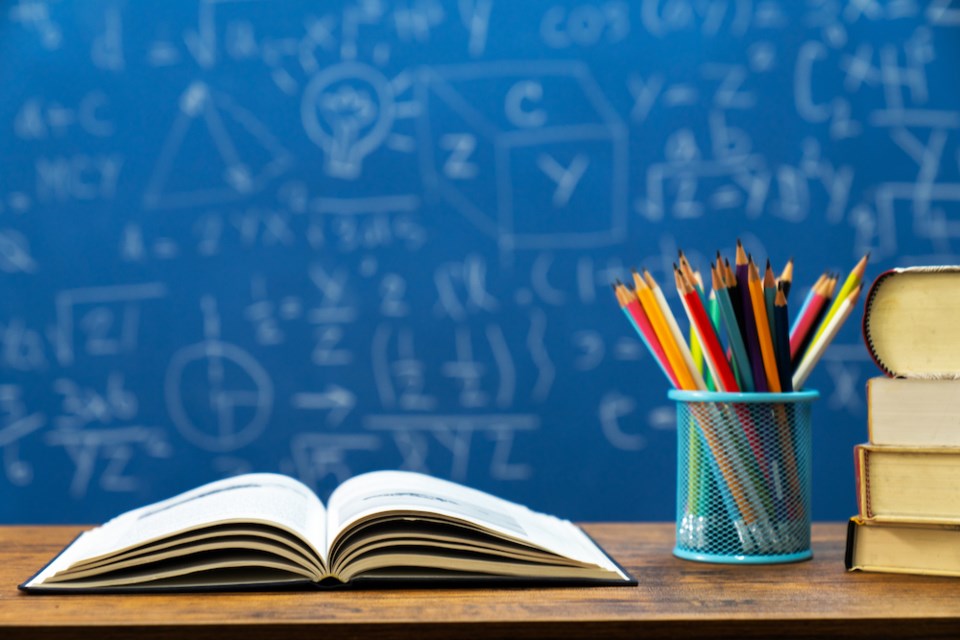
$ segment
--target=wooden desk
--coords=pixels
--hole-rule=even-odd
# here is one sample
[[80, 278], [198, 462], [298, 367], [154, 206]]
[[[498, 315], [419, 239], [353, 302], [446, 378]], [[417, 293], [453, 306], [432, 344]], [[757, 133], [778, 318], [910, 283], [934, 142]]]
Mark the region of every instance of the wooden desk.
[[15, 586], [34, 573], [78, 533], [78, 527], [0, 527], [0, 638], [135, 638], [139, 640], [173, 637], [183, 640], [198, 638], [331, 640], [335, 638], [542, 638], [669, 637], [790, 638], [818, 636], [960, 638], [960, 579], [849, 573], [842, 568], [845, 523], [814, 525], [814, 560], [793, 565], [735, 566], [694, 563], [672, 558], [673, 527], [668, 524], [592, 524], [584, 528], [640, 581], [639, 588], [622, 587], [488, 590], [336, 591], [216, 594], [28, 596], [17, 591]]

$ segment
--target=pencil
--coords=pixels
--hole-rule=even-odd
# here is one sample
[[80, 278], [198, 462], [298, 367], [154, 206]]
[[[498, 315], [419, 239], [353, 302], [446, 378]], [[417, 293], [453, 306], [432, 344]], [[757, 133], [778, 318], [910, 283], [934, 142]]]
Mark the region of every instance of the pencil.
[[785, 298], [787, 298], [792, 287], [794, 264], [793, 257], [790, 257], [787, 262], [777, 281], [778, 287], [782, 285], [782, 289]]
[[698, 337], [704, 349], [705, 360], [719, 389], [728, 392], [736, 392], [740, 390], [715, 332], [701, 300], [693, 284], [687, 281], [680, 269], [675, 267], [675, 276], [677, 287], [691, 322], [696, 329]]
[[[683, 361], [690, 372], [695, 389], [706, 390], [706, 384], [701, 373], [694, 363], [692, 354], [680, 328], [663, 292], [651, 274], [645, 269], [643, 273], [643, 280], [653, 294], [654, 299], [660, 308], [667, 327], [674, 339]], [[635, 272], [634, 279], [638, 277]]]
[[[714, 330], [718, 337], [721, 335], [720, 322], [720, 317], [719, 304], [717, 299], [715, 290], [711, 290], [707, 298], [707, 312]], [[716, 391], [716, 384], [711, 380], [707, 380], [708, 386], [712, 383]], [[739, 387], [740, 382], [736, 375], [736, 371], [734, 368], [734, 376], [737, 381]], [[699, 271], [697, 275], [699, 279]], [[732, 369], [734, 367], [731, 362]]]
[[709, 370], [704, 370], [703, 352], [695, 331], [691, 325], [689, 333], [689, 346], [695, 369], [703, 376], [705, 383], [706, 390], [714, 390], [710, 376]]
[[621, 283], [612, 285], [619, 303], [624, 313], [635, 329], [644, 344], [671, 383], [676, 388], [680, 388], [679, 380], [671, 368], [661, 345], [646, 314], [643, 310], [636, 295]]
[[[714, 390], [709, 369], [704, 370], [703, 351], [696, 333], [695, 328], [691, 325], [689, 333], [690, 337], [689, 341], [691, 354], [698, 370], [704, 378], [706, 390]], [[681, 267], [690, 278], [699, 281], [684, 254], [682, 250], [678, 250], [678, 256]], [[697, 287], [701, 297], [704, 295], [702, 284]]]
[[868, 259], [870, 254], [866, 253], [861, 259], [847, 277], [839, 292], [835, 296], [831, 305], [813, 338], [811, 342], [816, 342], [835, 313], [837, 313], [840, 306], [854, 289], [861, 285]]
[[794, 321], [790, 328], [791, 336], [795, 331], [800, 321], [807, 309], [815, 292], [823, 281], [827, 279], [828, 275], [825, 271], [817, 280], [807, 293], [794, 319]]
[[857, 299], [861, 290], [861, 285], [857, 285], [840, 305], [835, 313], [825, 325], [823, 332], [813, 342], [794, 373], [792, 380], [794, 389], [801, 389], [804, 383], [823, 354], [845, 321], [857, 304]]
[[[837, 282], [836, 276], [831, 275], [823, 284], [819, 293], [820, 301], [816, 297], [811, 302], [811, 306], [806, 312], [811, 315], [810, 324], [806, 332], [798, 337], [795, 352], [792, 344], [791, 353], [792, 363], [796, 366], [803, 357], [821, 326], [825, 326], [824, 321], [828, 308], [831, 306], [831, 302], [834, 298]], [[802, 327], [797, 327], [799, 332]]]
[[[762, 288], [767, 316], [768, 324], [768, 329], [772, 338], [775, 336], [774, 317], [774, 309], [777, 290], [776, 280], [771, 267], [769, 259], [767, 259], [766, 266], [762, 282]], [[773, 340], [775, 345], [775, 337]]]
[[667, 324], [663, 313], [658, 304], [654, 294], [640, 275], [634, 270], [633, 275], [636, 287], [636, 295], [653, 328], [654, 332], [677, 379], [680, 390], [694, 390], [698, 389], [686, 362], [681, 354], [676, 341]]
[[682, 250], [679, 250], [679, 264], [681, 272], [686, 279], [692, 284], [696, 286], [697, 291], [703, 301], [705, 298], [705, 294], [699, 273], [695, 272], [690, 265]]
[[779, 285], [775, 299], [774, 316], [776, 359], [780, 385], [783, 392], [793, 392], [791, 372], [792, 373], [788, 323], [788, 308], [786, 295], [783, 290], [783, 282]]
[[746, 254], [741, 243], [738, 238], [735, 261], [736, 265], [736, 280], [742, 302], [743, 322], [742, 328], [751, 364], [751, 371], [757, 392], [768, 392], [769, 388], [762, 355], [749, 282], [749, 269]]
[[721, 318], [726, 329], [727, 336], [736, 365], [736, 369], [740, 376], [740, 387], [749, 393], [755, 390], [748, 357], [741, 332], [734, 312], [728, 288], [723, 284], [720, 274], [722, 267], [712, 267], [712, 284], [716, 297]]
[[730, 300], [736, 317], [738, 329], [743, 336], [744, 319], [742, 305], [742, 299], [736, 279], [728, 259], [724, 258], [721, 264], [719, 260], [721, 253], [717, 252], [719, 273], [722, 282], [724, 282], [728, 290]]
[[797, 361], [801, 356], [800, 348], [815, 330], [815, 321], [821, 315], [821, 311], [826, 302], [830, 286], [830, 278], [822, 278], [812, 289], [809, 301], [801, 311], [794, 328], [792, 329], [790, 337], [790, 361]]
[[749, 264], [749, 279], [748, 283], [756, 326], [756, 330], [761, 353], [766, 381], [769, 391], [776, 392], [781, 392], [774, 353], [773, 345], [768, 323], [759, 273], [755, 263], [750, 259]]

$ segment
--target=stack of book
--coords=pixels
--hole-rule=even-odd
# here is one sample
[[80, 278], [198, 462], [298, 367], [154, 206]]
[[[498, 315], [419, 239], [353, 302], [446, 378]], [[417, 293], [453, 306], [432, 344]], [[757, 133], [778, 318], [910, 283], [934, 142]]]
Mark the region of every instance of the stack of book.
[[849, 523], [845, 566], [852, 570], [960, 576], [960, 267], [920, 267], [890, 271], [876, 278], [865, 301], [863, 335], [872, 357], [887, 376], [868, 380], [867, 393], [869, 442], [855, 447], [855, 461], [858, 513]]

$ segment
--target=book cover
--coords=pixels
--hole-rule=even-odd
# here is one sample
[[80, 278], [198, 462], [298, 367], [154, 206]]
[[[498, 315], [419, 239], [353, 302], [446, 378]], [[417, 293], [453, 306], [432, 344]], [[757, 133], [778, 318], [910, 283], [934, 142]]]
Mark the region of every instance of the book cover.
[[903, 523], [884, 523], [868, 522], [853, 517], [848, 524], [844, 563], [847, 571], [857, 571], [947, 576], [960, 576], [960, 526], [950, 525]]
[[860, 518], [868, 521], [960, 524], [960, 448], [946, 447], [903, 447], [862, 444], [854, 447], [857, 497]]

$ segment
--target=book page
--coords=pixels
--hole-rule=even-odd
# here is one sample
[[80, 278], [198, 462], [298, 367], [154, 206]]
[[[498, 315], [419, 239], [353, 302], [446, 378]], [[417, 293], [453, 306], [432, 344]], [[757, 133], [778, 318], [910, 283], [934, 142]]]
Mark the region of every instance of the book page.
[[291, 478], [276, 474], [257, 473], [241, 475], [207, 484], [166, 500], [127, 512], [90, 531], [84, 533], [38, 576], [50, 575], [77, 562], [107, 555], [180, 533], [216, 524], [239, 523], [264, 523], [283, 528], [303, 539], [325, 563], [325, 509], [316, 496], [303, 484]]
[[614, 564], [580, 529], [568, 521], [533, 511], [521, 505], [451, 482], [416, 473], [397, 471], [378, 471], [357, 476], [345, 482], [333, 492], [328, 503], [328, 540], [332, 543], [338, 533], [369, 517], [388, 514], [438, 516], [471, 524], [509, 539], [535, 546], [550, 552], [582, 562], [596, 564], [621, 574]]

